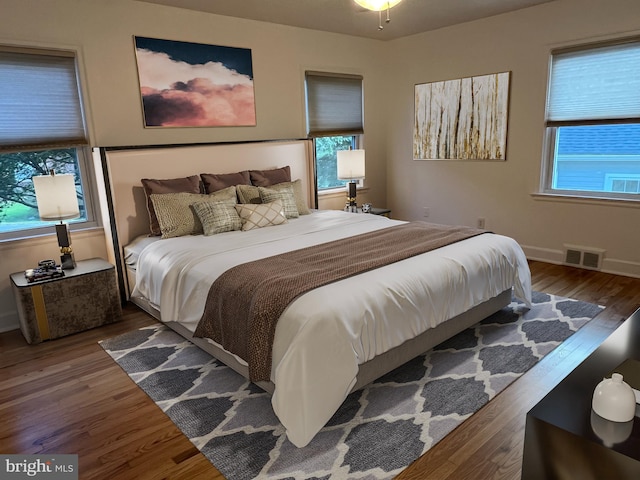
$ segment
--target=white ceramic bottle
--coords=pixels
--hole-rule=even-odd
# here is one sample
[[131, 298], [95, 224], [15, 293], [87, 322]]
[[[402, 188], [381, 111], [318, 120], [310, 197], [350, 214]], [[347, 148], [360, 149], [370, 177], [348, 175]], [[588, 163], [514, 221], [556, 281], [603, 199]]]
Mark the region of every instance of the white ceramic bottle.
[[618, 373], [613, 373], [611, 378], [602, 380], [596, 387], [593, 394], [592, 407], [594, 412], [605, 419], [615, 422], [627, 422], [633, 419], [635, 415], [636, 406], [635, 397], [633, 390], [627, 383], [623, 381], [623, 376]]

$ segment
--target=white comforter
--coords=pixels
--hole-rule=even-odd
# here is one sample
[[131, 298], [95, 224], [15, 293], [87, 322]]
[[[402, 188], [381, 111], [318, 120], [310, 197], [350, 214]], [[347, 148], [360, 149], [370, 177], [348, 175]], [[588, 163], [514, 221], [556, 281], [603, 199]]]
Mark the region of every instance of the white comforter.
[[[272, 404], [292, 443], [299, 447], [305, 446], [335, 413], [355, 383], [358, 365], [457, 315], [513, 286], [515, 295], [529, 303], [531, 294], [530, 274], [524, 253], [514, 239], [494, 234], [485, 234], [319, 288], [301, 296], [288, 307], [278, 322], [274, 344], [271, 378], [275, 386]], [[137, 269], [137, 283], [132, 295], [147, 298], [160, 309], [162, 321], [177, 321], [193, 332], [203, 312], [208, 289], [217, 276], [234, 265], [295, 249], [387, 227], [401, 222], [374, 215], [348, 213], [337, 211], [319, 211], [282, 225], [243, 232], [231, 232], [210, 236], [189, 236], [153, 242], [140, 253]]]

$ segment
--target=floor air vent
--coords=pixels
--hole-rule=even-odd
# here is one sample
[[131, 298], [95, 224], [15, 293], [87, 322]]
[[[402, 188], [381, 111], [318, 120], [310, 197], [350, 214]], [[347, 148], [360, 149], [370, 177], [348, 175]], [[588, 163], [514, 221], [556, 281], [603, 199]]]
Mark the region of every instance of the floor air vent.
[[577, 266], [581, 265], [582, 253], [581, 251], [573, 249], [567, 249], [566, 252], [565, 262], [568, 264]]
[[593, 248], [565, 245], [565, 263], [569, 265], [591, 269], [600, 270], [602, 259], [604, 254], [604, 250]]

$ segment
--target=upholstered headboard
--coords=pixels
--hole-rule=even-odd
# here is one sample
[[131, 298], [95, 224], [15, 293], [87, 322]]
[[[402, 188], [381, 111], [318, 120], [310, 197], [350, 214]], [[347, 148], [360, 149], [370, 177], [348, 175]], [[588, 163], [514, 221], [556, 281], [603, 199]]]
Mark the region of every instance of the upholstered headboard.
[[[116, 265], [122, 283], [124, 268], [121, 249], [138, 236], [149, 233], [149, 221], [144, 190], [141, 182], [141, 178], [168, 179], [210, 173], [218, 174], [239, 172], [245, 170], [262, 170], [290, 166], [292, 180], [301, 179], [304, 194], [310, 207], [315, 208], [315, 198], [312, 142], [306, 140], [267, 141], [243, 143], [124, 148], [120, 147], [108, 147], [99, 149], [105, 188], [103, 194], [109, 210], [108, 218], [103, 215], [108, 240], [113, 246], [113, 261]], [[124, 290], [123, 282], [120, 289]]]

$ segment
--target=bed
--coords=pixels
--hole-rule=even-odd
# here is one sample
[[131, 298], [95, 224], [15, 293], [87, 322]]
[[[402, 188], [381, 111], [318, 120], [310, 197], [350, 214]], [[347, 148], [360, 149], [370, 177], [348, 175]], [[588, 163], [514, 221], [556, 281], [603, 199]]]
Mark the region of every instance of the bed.
[[[203, 312], [208, 290], [216, 278], [233, 266], [293, 250], [404, 224], [386, 217], [315, 209], [310, 141], [294, 141], [140, 149], [103, 149], [101, 158], [110, 210], [112, 240], [124, 296], [249, 379], [248, 363], [211, 340], [192, 336]], [[299, 448], [308, 444], [350, 393], [507, 305], [513, 294], [530, 303], [530, 275], [525, 256], [515, 240], [488, 232], [376, 269], [334, 282], [300, 295], [285, 309], [276, 326], [270, 379], [255, 383], [272, 393], [272, 405], [291, 442]], [[246, 169], [275, 169], [289, 166], [292, 179], [302, 180], [300, 193], [311, 208], [310, 213], [277, 225], [245, 231], [230, 231], [213, 235], [187, 235], [164, 239], [148, 236], [148, 215], [140, 178], [173, 178], [205, 172], [230, 173]]]

